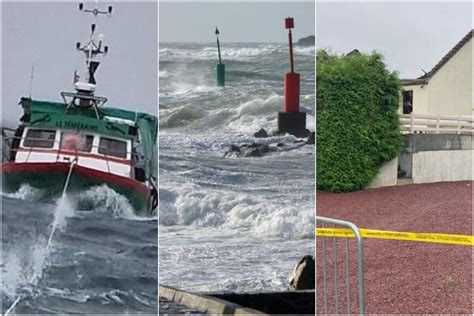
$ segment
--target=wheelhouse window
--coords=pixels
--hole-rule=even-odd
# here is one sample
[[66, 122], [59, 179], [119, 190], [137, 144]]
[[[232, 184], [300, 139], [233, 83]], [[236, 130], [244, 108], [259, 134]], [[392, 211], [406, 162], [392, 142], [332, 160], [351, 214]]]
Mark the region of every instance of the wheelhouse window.
[[52, 130], [30, 129], [28, 129], [23, 144], [24, 147], [41, 148], [53, 148], [55, 141], [56, 131]]
[[78, 133], [70, 132], [62, 132], [61, 139], [61, 150], [79, 151], [84, 152], [91, 152], [93, 144], [93, 135], [87, 135]]
[[100, 139], [98, 151], [101, 154], [122, 158], [126, 158], [127, 156], [127, 142], [108, 138], [101, 137]]

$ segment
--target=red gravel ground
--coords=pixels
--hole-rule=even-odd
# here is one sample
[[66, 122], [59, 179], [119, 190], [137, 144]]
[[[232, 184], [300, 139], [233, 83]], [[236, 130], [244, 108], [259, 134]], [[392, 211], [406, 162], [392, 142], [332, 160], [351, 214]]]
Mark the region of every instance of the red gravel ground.
[[[430, 313], [455, 314], [473, 314], [473, 255], [474, 247], [462, 245], [448, 245], [408, 241], [365, 239], [365, 264], [366, 310], [367, 314], [426, 314]], [[474, 182], [450, 182], [393, 187], [365, 190], [352, 193], [335, 194], [317, 191], [317, 215], [346, 220], [354, 223], [360, 228], [388, 230], [408, 232], [427, 232], [452, 234], [473, 235], [472, 186]], [[350, 251], [351, 308], [357, 312], [355, 249], [355, 241], [351, 238]], [[321, 238], [317, 237], [317, 312], [323, 314], [321, 254]], [[334, 313], [333, 278], [329, 282], [329, 313]], [[346, 288], [340, 285], [340, 300], [339, 311], [343, 313], [346, 309], [345, 294]], [[338, 260], [340, 283], [344, 280], [343, 276], [344, 260]], [[328, 253], [329, 272], [333, 271], [332, 251]], [[343, 252], [343, 240], [338, 238], [338, 252], [340, 256]], [[333, 246], [333, 238], [326, 238], [329, 251]]]

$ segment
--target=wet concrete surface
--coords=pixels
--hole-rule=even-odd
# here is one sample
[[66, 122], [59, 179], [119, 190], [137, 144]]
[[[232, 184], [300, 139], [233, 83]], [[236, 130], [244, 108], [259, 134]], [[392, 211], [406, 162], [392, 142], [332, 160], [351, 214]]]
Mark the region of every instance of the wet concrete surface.
[[159, 299], [159, 315], [208, 315], [197, 310], [188, 308], [187, 306], [180, 304], [174, 302], [161, 297]]

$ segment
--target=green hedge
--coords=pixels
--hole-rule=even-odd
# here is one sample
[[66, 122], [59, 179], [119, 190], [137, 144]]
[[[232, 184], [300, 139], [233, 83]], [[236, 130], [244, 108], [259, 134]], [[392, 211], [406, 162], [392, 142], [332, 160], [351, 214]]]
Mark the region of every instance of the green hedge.
[[319, 50], [317, 56], [317, 187], [323, 190], [335, 192], [347, 192], [364, 188], [374, 180], [382, 163], [394, 158], [400, 153], [402, 146], [398, 110], [401, 85], [397, 73], [388, 71], [381, 54], [377, 53], [366, 54], [358, 53], [340, 56], [330, 54], [323, 50]]

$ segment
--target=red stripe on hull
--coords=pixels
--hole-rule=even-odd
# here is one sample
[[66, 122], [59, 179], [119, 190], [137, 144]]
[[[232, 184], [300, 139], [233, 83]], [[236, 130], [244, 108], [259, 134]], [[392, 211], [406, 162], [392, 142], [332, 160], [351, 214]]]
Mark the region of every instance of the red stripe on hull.
[[[98, 179], [106, 183], [112, 183], [133, 190], [141, 192], [147, 197], [150, 195], [150, 191], [144, 183], [128, 178], [104, 172], [75, 165], [72, 173], [76, 172], [81, 175], [87, 177], [94, 179]], [[68, 172], [71, 164], [65, 163], [13, 163], [3, 163], [1, 169], [3, 173], [12, 173], [20, 171], [40, 172], [55, 171], [61, 171]]]

